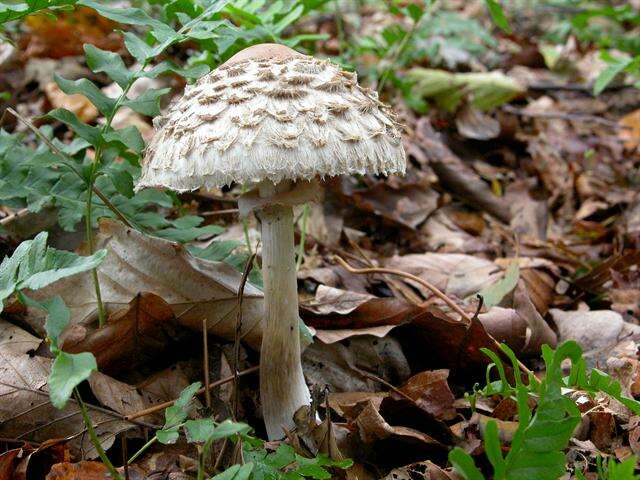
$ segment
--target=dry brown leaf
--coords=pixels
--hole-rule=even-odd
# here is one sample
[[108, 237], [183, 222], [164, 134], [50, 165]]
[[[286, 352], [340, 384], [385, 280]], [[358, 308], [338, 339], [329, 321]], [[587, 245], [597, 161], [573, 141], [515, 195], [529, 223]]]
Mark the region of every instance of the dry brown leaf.
[[430, 461], [424, 461], [415, 463], [394, 469], [386, 476], [382, 480], [461, 480], [461, 477], [452, 469], [447, 469], [445, 470]]
[[118, 51], [122, 48], [123, 42], [121, 35], [114, 31], [118, 24], [98, 14], [92, 9], [85, 7], [79, 7], [70, 11], [60, 12], [53, 19], [46, 15], [29, 15], [24, 22], [28, 30], [21, 40], [21, 44], [24, 57], [40, 57], [59, 58], [67, 56], [84, 54], [83, 45], [88, 43], [104, 50]]
[[[97, 454], [87, 435], [81, 435], [85, 430], [84, 424], [75, 403], [71, 400], [63, 410], [58, 410], [50, 404], [46, 387], [52, 360], [43, 357], [14, 353], [4, 349], [0, 349], [0, 431], [0, 437], [29, 440], [40, 443], [53, 438], [69, 438], [72, 450], [76, 453], [84, 451], [87, 458], [96, 458]], [[117, 433], [130, 429], [130, 424], [112, 416], [98, 411], [90, 410], [90, 414], [104, 449], [111, 447]]]
[[[422, 254], [411, 254], [400, 256], [395, 256], [385, 261], [384, 266], [415, 275], [431, 283], [445, 293], [463, 299], [478, 292], [483, 288], [494, 283], [502, 277], [502, 270], [491, 261], [471, 255], [448, 253], [426, 253]], [[419, 290], [424, 291], [424, 287], [413, 281], [402, 279]], [[425, 297], [431, 297], [431, 292], [424, 292]]]
[[[150, 237], [112, 220], [103, 220], [95, 248], [105, 248], [108, 253], [98, 270], [102, 293], [102, 299], [110, 313], [127, 305], [141, 292], [152, 292], [170, 305], [180, 325], [201, 331], [203, 318], [207, 319], [209, 333], [231, 340], [235, 337], [237, 293], [242, 274], [224, 262], [212, 262], [194, 257], [187, 252], [183, 246], [158, 238]], [[94, 288], [89, 273], [66, 278], [31, 294], [35, 298], [40, 299], [60, 295], [71, 310], [71, 325], [80, 325], [86, 328], [94, 324], [97, 317]], [[243, 314], [241, 337], [251, 348], [259, 349], [262, 333], [263, 292], [248, 283], [244, 289]], [[44, 318], [41, 312], [30, 310], [27, 319], [36, 331], [43, 332]]]
[[477, 140], [489, 140], [497, 137], [500, 133], [500, 123], [489, 115], [469, 105], [464, 105], [456, 114], [455, 122], [459, 133], [464, 137]]
[[[456, 415], [456, 410], [453, 405], [455, 398], [449, 387], [447, 380], [449, 374], [448, 370], [442, 369], [441, 370], [425, 371], [413, 376], [398, 389], [413, 400], [416, 404], [419, 407], [440, 420], [452, 420]], [[392, 393], [392, 396], [397, 397], [398, 393]]]
[[622, 127], [619, 132], [619, 138], [624, 141], [624, 145], [627, 150], [637, 150], [640, 146], [640, 108], [622, 117], [618, 123]]
[[140, 293], [134, 297], [127, 306], [112, 313], [103, 327], [91, 330], [84, 326], [77, 324], [68, 329], [64, 334], [62, 349], [72, 353], [87, 351], [94, 353], [100, 370], [106, 372], [111, 372], [135, 368], [153, 358], [163, 351], [172, 340], [177, 337], [177, 325], [172, 308], [159, 297], [151, 293]]
[[62, 91], [54, 81], [44, 86], [44, 90], [49, 101], [53, 108], [64, 108], [76, 114], [80, 120], [87, 123], [96, 119], [99, 113], [96, 107], [90, 101], [87, 97], [81, 94], [67, 94]]
[[108, 477], [109, 472], [107, 468], [103, 463], [87, 461], [83, 461], [78, 463], [60, 463], [53, 466], [46, 478], [46, 480], [103, 480]]

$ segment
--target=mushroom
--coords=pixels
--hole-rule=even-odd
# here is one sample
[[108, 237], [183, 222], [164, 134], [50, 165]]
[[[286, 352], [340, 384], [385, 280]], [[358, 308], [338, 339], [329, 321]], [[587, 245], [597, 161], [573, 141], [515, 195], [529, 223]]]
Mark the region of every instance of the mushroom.
[[342, 70], [331, 62], [304, 55], [282, 45], [262, 44], [245, 49], [186, 89], [184, 95], [168, 109], [167, 113], [153, 122], [157, 131], [146, 153], [137, 187], [166, 187], [179, 191], [218, 187], [235, 182], [257, 186], [240, 201], [241, 212], [254, 209], [262, 222], [262, 256], [266, 320], [261, 349], [260, 370], [261, 400], [267, 432], [270, 439], [281, 438], [293, 425], [294, 412], [311, 401], [301, 366], [297, 286], [294, 247], [293, 205], [317, 198], [317, 180], [325, 177], [346, 174], [379, 174], [404, 173], [406, 161], [397, 123], [388, 108], [378, 100], [376, 93], [359, 86], [355, 74]]

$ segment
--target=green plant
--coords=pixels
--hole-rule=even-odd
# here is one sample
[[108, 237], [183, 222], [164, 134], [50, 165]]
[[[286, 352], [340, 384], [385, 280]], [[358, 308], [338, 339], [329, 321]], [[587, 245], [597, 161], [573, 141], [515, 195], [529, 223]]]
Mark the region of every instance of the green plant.
[[640, 88], [640, 40], [637, 34], [637, 29], [640, 24], [640, 12], [630, 4], [611, 5], [610, 2], [588, 2], [573, 0], [561, 2], [548, 2], [554, 6], [562, 6], [571, 7], [564, 10], [559, 8], [557, 25], [545, 36], [551, 41], [557, 43], [562, 43], [566, 41], [569, 35], [575, 35], [577, 39], [586, 44], [592, 44], [601, 50], [601, 57], [608, 65], [600, 72], [593, 85], [593, 91], [595, 95], [599, 94], [620, 74], [625, 72], [636, 79], [635, 87]]
[[59, 295], [43, 301], [37, 301], [24, 294], [22, 290], [38, 290], [60, 279], [95, 268], [105, 257], [107, 251], [101, 250], [88, 257], [80, 257], [71, 252], [58, 250], [47, 246], [47, 232], [41, 232], [35, 239], [22, 242], [11, 257], [6, 257], [0, 265], [0, 312], [2, 305], [2, 301], [13, 294], [17, 294], [22, 303], [33, 308], [41, 309], [47, 313], [45, 328], [50, 349], [54, 357], [48, 381], [50, 400], [54, 407], [63, 409], [74, 393], [92, 443], [114, 479], [121, 478], [109, 460], [100, 443], [79, 393], [76, 387], [88, 378], [97, 368], [96, 360], [93, 354], [86, 352], [71, 354], [60, 349], [60, 336], [70, 322], [70, 312]]
[[[489, 421], [486, 427], [484, 444], [486, 455], [492, 467], [494, 479], [523, 479], [555, 480], [564, 474], [566, 461], [563, 450], [567, 447], [573, 432], [580, 420], [580, 412], [574, 402], [563, 394], [565, 389], [580, 390], [590, 394], [605, 393], [622, 403], [636, 414], [640, 413], [640, 402], [623, 395], [620, 383], [596, 368], [588, 372], [581, 348], [576, 342], [567, 341], [555, 350], [545, 345], [541, 351], [546, 368], [545, 378], [539, 381], [530, 374], [526, 385], [523, 381], [515, 354], [505, 345], [500, 346], [512, 363], [514, 384], [508, 380], [504, 364], [495, 352], [486, 349], [482, 350], [492, 361], [487, 370], [487, 384], [481, 389], [475, 387], [470, 399], [473, 407], [476, 397], [498, 395], [516, 400], [518, 409], [518, 426], [507, 454], [503, 456], [496, 421]], [[449, 459], [459, 473], [467, 480], [479, 480], [485, 478], [470, 455], [456, 446], [450, 453]], [[562, 364], [564, 360], [571, 360], [570, 376], [563, 377]], [[499, 380], [492, 381], [490, 377], [493, 369], [498, 371]], [[532, 398], [537, 403], [534, 414], [529, 403]]]

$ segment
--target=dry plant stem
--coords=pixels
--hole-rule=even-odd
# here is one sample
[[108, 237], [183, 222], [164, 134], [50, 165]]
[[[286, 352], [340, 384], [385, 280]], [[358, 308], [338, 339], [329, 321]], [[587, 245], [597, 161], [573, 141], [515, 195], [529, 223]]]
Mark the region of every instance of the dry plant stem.
[[115, 480], [123, 480], [121, 475], [117, 472], [115, 468], [108, 458], [93, 427], [92, 421], [88, 414], [86, 407], [83, 402], [76, 387], [74, 391], [81, 413], [92, 443], [96, 449], [97, 453], [104, 464], [107, 468], [111, 476]]
[[[262, 251], [266, 323], [262, 342], [260, 366], [260, 390], [263, 412], [267, 433], [270, 440], [282, 438], [285, 433], [283, 428], [292, 429], [294, 425], [293, 416], [299, 407], [310, 404], [310, 394], [304, 378], [301, 363], [297, 282], [296, 273], [294, 235], [293, 210], [291, 206], [270, 205], [259, 212], [262, 223]], [[259, 187], [260, 197], [267, 198], [290, 188], [289, 182], [283, 182], [275, 186], [266, 180]]]
[[247, 259], [238, 290], [237, 303], [237, 311], [235, 335], [234, 340], [233, 363], [233, 372], [234, 376], [233, 389], [233, 402], [232, 409], [233, 419], [236, 420], [238, 416], [239, 398], [239, 358], [242, 323], [242, 306], [245, 286], [255, 258], [255, 252]]
[[[171, 400], [137, 412], [123, 417], [124, 420], [129, 421], [151, 414], [161, 411], [171, 406], [175, 403], [175, 400]], [[229, 376], [217, 381], [209, 383], [209, 389], [212, 389], [230, 382], [234, 380], [235, 376]], [[258, 371], [260, 367], [258, 365], [244, 370], [238, 373], [239, 377]], [[201, 388], [196, 393], [196, 395], [204, 394], [205, 388]]]
[[[423, 286], [429, 290], [446, 304], [453, 310], [460, 315], [469, 326], [474, 320], [458, 305], [435, 286], [423, 279], [409, 273], [393, 269], [385, 268], [376, 268], [354, 269], [343, 259], [337, 255], [333, 258], [344, 268], [351, 273], [358, 274], [391, 274], [407, 278]], [[518, 359], [518, 366], [528, 375], [533, 375], [533, 372], [529, 369]], [[498, 352], [503, 352], [500, 343], [494, 337], [487, 333], [497, 349]]]

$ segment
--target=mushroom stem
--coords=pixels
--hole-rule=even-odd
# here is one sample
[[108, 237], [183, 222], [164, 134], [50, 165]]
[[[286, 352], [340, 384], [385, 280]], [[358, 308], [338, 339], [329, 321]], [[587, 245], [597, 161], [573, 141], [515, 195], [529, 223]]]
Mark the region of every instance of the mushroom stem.
[[[293, 417], [295, 413], [301, 406], [310, 404], [310, 394], [303, 375], [301, 362], [297, 284], [295, 260], [293, 210], [291, 206], [275, 204], [265, 206], [260, 215], [262, 223], [262, 264], [263, 268], [266, 322], [262, 343], [260, 365], [260, 386], [263, 415], [269, 440], [282, 438], [285, 433], [283, 428], [290, 429], [294, 426]], [[266, 180], [259, 185], [259, 196], [266, 199], [291, 187], [290, 182], [282, 182], [276, 186]]]

